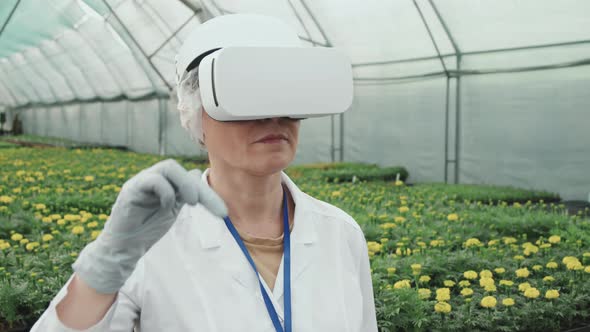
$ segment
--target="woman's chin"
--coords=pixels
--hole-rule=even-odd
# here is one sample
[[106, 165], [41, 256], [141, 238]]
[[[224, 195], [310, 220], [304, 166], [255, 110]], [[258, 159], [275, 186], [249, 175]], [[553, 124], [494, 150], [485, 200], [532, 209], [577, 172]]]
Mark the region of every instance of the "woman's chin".
[[255, 168], [256, 173], [262, 175], [269, 175], [283, 170], [288, 167], [293, 158], [290, 154], [289, 156], [282, 155], [273, 154], [273, 155], [264, 157], [259, 159], [251, 165]]

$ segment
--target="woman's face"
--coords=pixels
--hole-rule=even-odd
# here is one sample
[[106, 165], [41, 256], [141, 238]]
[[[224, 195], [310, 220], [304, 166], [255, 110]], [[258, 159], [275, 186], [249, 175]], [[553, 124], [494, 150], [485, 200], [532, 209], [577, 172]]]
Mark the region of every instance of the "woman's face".
[[[258, 120], [223, 122], [215, 120], [203, 110], [202, 115], [203, 139], [208, 152], [211, 163], [222, 163], [234, 168], [238, 168], [255, 175], [268, 175], [285, 169], [293, 160], [297, 149], [300, 120], [285, 118], [273, 118]], [[283, 139], [268, 141], [262, 141], [269, 135], [280, 135]]]

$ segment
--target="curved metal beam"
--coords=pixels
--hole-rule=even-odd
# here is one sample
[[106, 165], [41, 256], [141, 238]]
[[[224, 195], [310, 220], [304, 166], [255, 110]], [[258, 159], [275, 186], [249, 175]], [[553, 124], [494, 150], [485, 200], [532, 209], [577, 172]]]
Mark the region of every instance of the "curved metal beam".
[[21, 0], [17, 0], [16, 4], [15, 4], [7, 18], [4, 23], [0, 29], [0, 38], [11, 19], [16, 10], [19, 5]]
[[[107, 0], [102, 1], [109, 10], [111, 14], [115, 19], [131, 40], [145, 59], [167, 88], [172, 92], [173, 88], [167, 81], [163, 75], [152, 62], [151, 59], [143, 49], [131, 33], [127, 27], [118, 16], [109, 4]], [[154, 83], [154, 90], [158, 90], [157, 89]], [[148, 72], [145, 74], [149, 76]]]
[[443, 59], [440, 51], [428, 24], [421, 10], [416, 1], [417, 0], [413, 0], [413, 2], [416, 8], [425, 27], [432, 42], [442, 66], [444, 71], [447, 76], [448, 78], [449, 76], [449, 72]]

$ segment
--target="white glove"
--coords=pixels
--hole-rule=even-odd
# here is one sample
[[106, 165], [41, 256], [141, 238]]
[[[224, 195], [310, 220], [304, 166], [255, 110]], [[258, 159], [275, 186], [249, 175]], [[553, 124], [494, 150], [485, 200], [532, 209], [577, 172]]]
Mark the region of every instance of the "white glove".
[[142, 171], [127, 181], [123, 186], [112, 209], [110, 217], [107, 221], [101, 234], [84, 248], [72, 266], [77, 275], [91, 287], [100, 293], [115, 293], [120, 289], [134, 269], [137, 262], [151, 246], [161, 238], [171, 227], [184, 203], [194, 205], [200, 202], [214, 214], [223, 217], [227, 215], [227, 207], [221, 198], [201, 181], [201, 171], [197, 169], [188, 172], [174, 160], [169, 159], [160, 162]]

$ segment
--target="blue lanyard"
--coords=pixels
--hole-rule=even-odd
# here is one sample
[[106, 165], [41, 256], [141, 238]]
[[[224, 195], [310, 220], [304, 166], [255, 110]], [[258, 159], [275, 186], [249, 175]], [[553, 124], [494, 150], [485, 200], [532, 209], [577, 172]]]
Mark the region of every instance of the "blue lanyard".
[[[292, 332], [291, 313], [291, 298], [290, 275], [290, 242], [289, 219], [287, 202], [287, 198], [284, 188], [283, 190], [283, 211], [284, 237], [283, 239], [284, 255], [284, 318], [285, 328], [282, 327], [279, 320], [278, 315], [259, 277], [259, 284], [266, 307], [273, 324], [277, 332]], [[259, 276], [256, 266], [243, 242], [228, 215], [224, 219], [224, 220], [227, 227], [249, 262], [256, 273], [257, 276]]]

